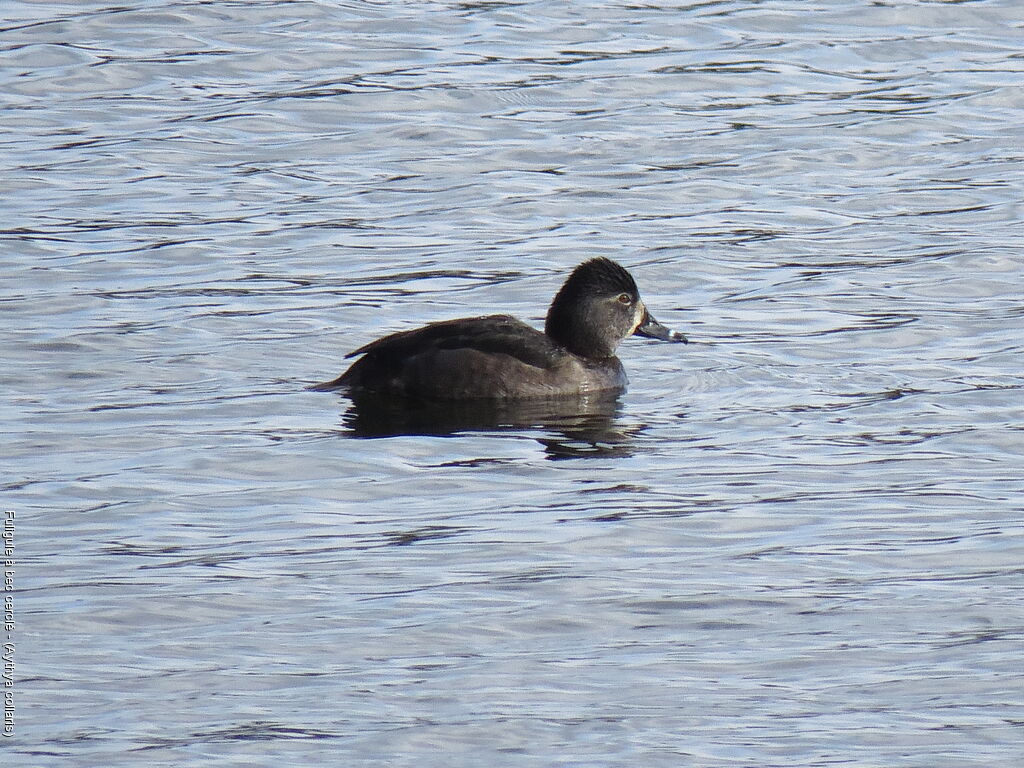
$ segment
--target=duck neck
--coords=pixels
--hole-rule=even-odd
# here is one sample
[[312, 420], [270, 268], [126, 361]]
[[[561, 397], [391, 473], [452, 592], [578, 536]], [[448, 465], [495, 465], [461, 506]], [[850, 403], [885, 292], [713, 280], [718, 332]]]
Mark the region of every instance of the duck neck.
[[611, 342], [604, 336], [594, 331], [594, 325], [585, 318], [566, 313], [561, 313], [553, 307], [546, 318], [545, 333], [568, 351], [580, 357], [599, 360], [615, 357], [616, 344]]

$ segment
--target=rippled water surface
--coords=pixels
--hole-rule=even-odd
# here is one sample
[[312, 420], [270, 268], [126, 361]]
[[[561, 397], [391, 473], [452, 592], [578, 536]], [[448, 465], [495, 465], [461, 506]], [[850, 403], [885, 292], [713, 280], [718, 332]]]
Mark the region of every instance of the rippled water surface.
[[[1018, 766], [1024, 743], [1024, 431], [1022, 199], [1024, 154], [1024, 16], [1018, 1], [449, 2], [11, 2], [0, 6], [0, 111], [4, 508], [15, 511], [15, 736], [3, 739], [5, 766], [864, 766]], [[380, 335], [438, 319], [503, 311], [539, 324], [552, 294], [575, 263], [600, 254], [628, 265], [658, 320], [688, 334], [688, 347], [630, 338], [619, 351], [633, 383], [616, 404], [584, 415], [367, 421], [343, 395], [305, 389], [343, 370], [343, 354]]]

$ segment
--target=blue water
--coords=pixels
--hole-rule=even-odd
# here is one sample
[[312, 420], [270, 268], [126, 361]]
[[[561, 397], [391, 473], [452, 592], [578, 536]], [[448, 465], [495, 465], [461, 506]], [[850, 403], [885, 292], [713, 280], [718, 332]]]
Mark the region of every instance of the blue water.
[[[11, 1], [0, 7], [0, 256], [2, 260], [3, 508], [15, 511], [14, 647], [14, 736], [1, 738], [4, 766], [747, 766], [1016, 767], [1024, 740], [1024, 430], [1022, 191], [1024, 184], [1024, 28], [1018, 3], [833, 0], [694, 3], [139, 2], [119, 6]], [[539, 326], [552, 295], [576, 263], [601, 254], [629, 266], [655, 316], [692, 339], [687, 346], [628, 339], [619, 350], [632, 384], [614, 407], [597, 415], [367, 429], [344, 396], [305, 389], [344, 370], [344, 354], [383, 334], [450, 317], [507, 311]]]

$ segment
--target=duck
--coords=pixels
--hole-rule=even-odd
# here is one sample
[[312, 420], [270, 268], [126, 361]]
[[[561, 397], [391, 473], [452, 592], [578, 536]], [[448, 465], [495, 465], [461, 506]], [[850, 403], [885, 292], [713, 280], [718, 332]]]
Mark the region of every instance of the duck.
[[350, 394], [443, 401], [507, 401], [576, 397], [623, 392], [628, 382], [623, 365], [616, 355], [618, 344], [631, 335], [686, 344], [687, 338], [659, 323], [645, 306], [632, 275], [618, 263], [604, 256], [579, 263], [556, 293], [546, 315], [543, 332], [507, 314], [501, 314], [446, 320], [384, 336], [347, 354], [346, 358], [358, 357], [345, 372], [333, 380], [311, 387], [317, 390], [346, 389]]

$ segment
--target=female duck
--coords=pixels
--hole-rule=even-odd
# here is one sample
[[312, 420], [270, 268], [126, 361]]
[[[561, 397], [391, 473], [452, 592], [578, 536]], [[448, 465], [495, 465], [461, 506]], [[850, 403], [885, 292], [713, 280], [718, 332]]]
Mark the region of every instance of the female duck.
[[319, 385], [315, 389], [346, 388], [354, 392], [451, 400], [485, 399], [502, 400], [582, 396], [586, 394], [624, 390], [627, 380], [622, 364], [615, 355], [617, 344], [633, 333], [656, 339], [686, 342], [685, 338], [661, 325], [647, 311], [632, 277], [622, 266], [606, 258], [594, 258], [579, 265], [558, 291], [547, 314], [544, 333], [506, 314], [434, 322], [418, 329], [391, 334], [349, 353], [346, 357], [364, 355], [335, 380]]

